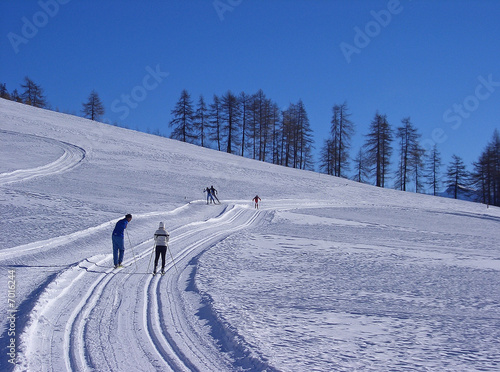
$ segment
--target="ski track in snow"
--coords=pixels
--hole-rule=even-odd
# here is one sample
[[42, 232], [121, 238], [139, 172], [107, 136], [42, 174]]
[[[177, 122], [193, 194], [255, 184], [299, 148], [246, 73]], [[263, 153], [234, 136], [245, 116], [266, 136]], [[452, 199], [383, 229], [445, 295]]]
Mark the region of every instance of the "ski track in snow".
[[63, 154], [56, 160], [48, 164], [29, 169], [21, 169], [0, 174], [0, 186], [15, 182], [25, 181], [33, 178], [51, 175], [68, 171], [80, 163], [85, 157], [85, 150], [77, 146], [64, 142], [55, 140], [45, 137], [41, 137], [32, 135], [13, 132], [0, 129], [0, 133], [4, 133], [12, 135], [16, 135], [22, 137], [27, 137], [41, 141], [47, 142], [51, 144], [59, 147], [63, 150]]
[[[171, 257], [167, 256], [166, 275], [154, 277], [146, 272], [151, 256], [152, 238], [132, 248], [136, 254], [124, 262], [125, 268], [117, 270], [110, 268], [111, 256], [91, 257], [60, 273], [40, 297], [33, 310], [30, 321], [21, 338], [21, 354], [18, 370], [70, 370], [87, 371], [104, 368], [111, 370], [134, 370], [140, 360], [141, 369], [183, 371], [212, 371], [229, 370], [227, 365], [222, 364], [213, 345], [198, 333], [199, 326], [192, 323], [194, 319], [187, 319], [182, 296], [186, 289], [186, 278], [190, 274], [188, 264], [193, 257], [234, 232], [258, 224], [264, 213], [246, 208], [232, 206], [225, 209], [219, 216], [203, 221], [195, 222], [170, 231], [172, 238], [169, 245], [184, 247]], [[119, 345], [119, 339], [137, 341], [135, 350], [122, 350]], [[46, 242], [32, 243], [30, 249], [46, 246]], [[124, 313], [130, 315], [132, 319], [120, 319]], [[148, 342], [152, 347], [145, 347], [143, 342]], [[117, 355], [127, 355], [121, 361]], [[68, 243], [71, 238], [59, 239]], [[205, 345], [207, 350], [203, 350], [199, 345]], [[156, 350], [156, 354], [151, 354], [150, 349]], [[117, 319], [111, 314], [120, 314]], [[58, 245], [51, 245], [52, 250]], [[90, 235], [92, 231], [84, 233]]]
[[[171, 235], [170, 246], [172, 257], [167, 253], [165, 275], [152, 276], [152, 239], [148, 238], [128, 249], [123, 269], [113, 270], [111, 254], [88, 257], [60, 272], [45, 288], [33, 308], [26, 326], [20, 338], [20, 351], [18, 371], [31, 370], [51, 371], [134, 370], [140, 365], [140, 370], [203, 371], [228, 371], [240, 368], [241, 363], [252, 370], [274, 370], [266, 361], [260, 360], [242, 344], [239, 336], [228, 329], [226, 324], [214, 325], [220, 321], [214, 313], [208, 321], [208, 327], [195, 313], [199, 310], [192, 305], [195, 295], [191, 293], [189, 299], [185, 299], [193, 259], [238, 231], [251, 229], [259, 225], [277, 208], [284, 210], [297, 208], [295, 202], [276, 201], [270, 210], [251, 209], [243, 204], [221, 205], [213, 217], [179, 226], [169, 231]], [[0, 261], [21, 257], [35, 250], [44, 254], [63, 248], [78, 240], [85, 240], [112, 228], [114, 221], [68, 235], [0, 251]], [[223, 342], [227, 345], [233, 343], [243, 356], [236, 366], [229, 356], [222, 356], [215, 340], [209, 334], [212, 328], [226, 329]], [[190, 203], [173, 211], [148, 213], [135, 218], [156, 218], [168, 214], [172, 217], [180, 213], [190, 214], [190, 208], [199, 208], [204, 203]], [[127, 351], [122, 348], [119, 340], [126, 340]], [[321, 205], [320, 201], [309, 204], [316, 207]], [[193, 302], [203, 302], [200, 297]]]

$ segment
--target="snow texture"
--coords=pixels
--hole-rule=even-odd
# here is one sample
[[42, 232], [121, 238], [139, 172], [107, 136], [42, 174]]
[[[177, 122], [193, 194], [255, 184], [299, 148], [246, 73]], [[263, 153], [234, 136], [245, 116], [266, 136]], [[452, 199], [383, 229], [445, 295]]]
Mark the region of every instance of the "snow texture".
[[[312, 172], [294, 170], [62, 114], [39, 109], [0, 99], [0, 263], [4, 285], [0, 307], [2, 325], [0, 371], [39, 371], [500, 371], [500, 209], [474, 203], [382, 189]], [[162, 220], [171, 235], [165, 275], [152, 276], [153, 234]], [[134, 214], [125, 234], [125, 268], [113, 269], [111, 233], [115, 223], [127, 213]], [[219, 192], [220, 205], [206, 204], [204, 189], [213, 184]], [[259, 210], [250, 201], [257, 193], [262, 199]], [[8, 353], [14, 349], [15, 361]]]

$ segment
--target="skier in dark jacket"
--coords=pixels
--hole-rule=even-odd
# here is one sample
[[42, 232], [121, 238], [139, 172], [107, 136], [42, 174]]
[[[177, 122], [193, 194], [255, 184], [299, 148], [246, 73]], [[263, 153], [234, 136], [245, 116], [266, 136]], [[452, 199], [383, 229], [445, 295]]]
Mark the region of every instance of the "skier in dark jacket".
[[210, 189], [210, 192], [213, 197], [215, 197], [215, 198], [219, 204], [221, 204], [217, 196], [217, 191], [214, 187], [213, 184]]
[[255, 202], [255, 208], [258, 209], [259, 207], [259, 205], [258, 204], [261, 199], [257, 194], [252, 200]]
[[132, 219], [132, 214], [127, 214], [123, 219], [119, 220], [116, 224], [112, 234], [113, 254], [114, 266], [115, 268], [122, 267], [122, 262], [123, 260], [125, 247], [124, 242], [124, 231], [129, 223]]
[[210, 202], [211, 203], [213, 202], [215, 205], [215, 201], [212, 195], [211, 190], [208, 186], [204, 191], [205, 192], [207, 192], [207, 204], [209, 204], [209, 198], [211, 199]]

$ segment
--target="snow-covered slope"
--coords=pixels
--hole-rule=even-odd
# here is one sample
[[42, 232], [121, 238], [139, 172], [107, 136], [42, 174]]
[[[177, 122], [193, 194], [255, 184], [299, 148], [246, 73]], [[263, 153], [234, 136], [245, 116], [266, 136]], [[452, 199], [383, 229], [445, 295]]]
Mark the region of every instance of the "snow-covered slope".
[[[276, 166], [62, 114], [42, 110], [0, 99], [0, 264], [4, 273], [2, 332], [0, 370], [14, 369], [9, 351], [15, 352], [17, 370], [204, 371], [267, 370], [271, 371], [498, 370], [500, 362], [500, 292], [499, 209], [471, 203], [376, 188], [320, 174]], [[171, 236], [165, 276], [151, 276], [152, 236], [160, 221], [164, 221]], [[124, 269], [113, 270], [110, 235], [115, 222], [128, 212], [135, 216], [127, 229]], [[203, 188], [213, 185], [219, 191], [220, 205], [206, 205]], [[262, 198], [260, 209], [255, 209], [250, 199], [257, 194]]]

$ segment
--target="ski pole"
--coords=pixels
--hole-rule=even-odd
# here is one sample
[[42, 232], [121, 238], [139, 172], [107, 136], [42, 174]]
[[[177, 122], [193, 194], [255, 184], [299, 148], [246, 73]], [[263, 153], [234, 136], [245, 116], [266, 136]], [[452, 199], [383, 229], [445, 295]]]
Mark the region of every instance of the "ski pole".
[[129, 242], [134, 258], [135, 265], [136, 267], [136, 271], [138, 267], [137, 266], [137, 262], [134, 250], [133, 251], [133, 247], [129, 236], [128, 231], [126, 231]]
[[167, 250], [169, 250], [172, 260], [173, 263], [177, 273], [178, 273], [178, 270], [175, 263], [172, 253], [169, 247], [169, 245], [167, 245]]
[[153, 245], [153, 251], [152, 251], [148, 265], [147, 273], [149, 273], [150, 264], [152, 259], [153, 253], [155, 252], [156, 244], [155, 242]]

